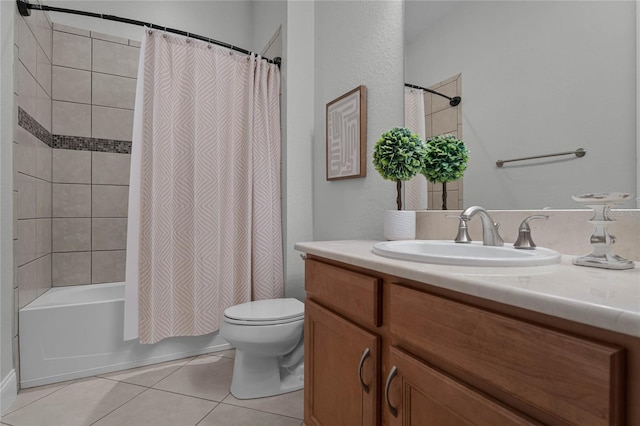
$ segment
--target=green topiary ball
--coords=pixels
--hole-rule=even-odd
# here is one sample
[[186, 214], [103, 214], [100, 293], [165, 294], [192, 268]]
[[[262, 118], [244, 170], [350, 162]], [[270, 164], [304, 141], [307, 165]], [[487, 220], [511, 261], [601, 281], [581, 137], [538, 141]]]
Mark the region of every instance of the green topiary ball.
[[422, 173], [428, 181], [443, 183], [454, 181], [462, 178], [467, 166], [469, 152], [464, 143], [464, 142], [449, 134], [445, 134], [432, 137], [425, 142], [425, 153], [426, 151], [424, 166]]
[[406, 181], [412, 178], [423, 170], [425, 152], [424, 145], [419, 136], [406, 128], [395, 127], [381, 135], [374, 148], [373, 157], [373, 163], [375, 168], [384, 179], [395, 181]]

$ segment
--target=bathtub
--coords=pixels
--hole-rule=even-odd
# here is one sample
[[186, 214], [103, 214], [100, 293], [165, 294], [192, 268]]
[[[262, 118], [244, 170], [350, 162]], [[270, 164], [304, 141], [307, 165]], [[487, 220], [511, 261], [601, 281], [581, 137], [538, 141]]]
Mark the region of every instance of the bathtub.
[[225, 350], [231, 347], [217, 332], [202, 336], [169, 338], [152, 345], [143, 345], [136, 341], [123, 341], [124, 301], [124, 283], [108, 283], [67, 287], [52, 288], [19, 311], [20, 377], [20, 387], [26, 388], [126, 369], [207, 353]]

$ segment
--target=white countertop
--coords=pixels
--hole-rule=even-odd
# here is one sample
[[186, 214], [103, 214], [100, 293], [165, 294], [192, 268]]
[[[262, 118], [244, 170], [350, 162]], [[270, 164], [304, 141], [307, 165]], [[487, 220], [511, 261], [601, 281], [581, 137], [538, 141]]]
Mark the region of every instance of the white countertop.
[[378, 241], [346, 241], [301, 242], [295, 245], [296, 250], [333, 260], [467, 294], [625, 334], [640, 337], [640, 263], [636, 262], [636, 269], [618, 271], [576, 266], [571, 263], [573, 256], [563, 255], [561, 264], [533, 267], [478, 267], [438, 265], [391, 259], [373, 254], [372, 247]]

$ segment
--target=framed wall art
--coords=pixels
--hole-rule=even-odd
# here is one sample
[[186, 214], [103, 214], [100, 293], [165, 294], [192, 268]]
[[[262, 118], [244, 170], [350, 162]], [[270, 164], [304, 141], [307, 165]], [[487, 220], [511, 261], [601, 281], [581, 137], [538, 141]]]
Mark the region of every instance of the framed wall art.
[[326, 104], [326, 177], [328, 181], [352, 178], [366, 177], [366, 87], [362, 85]]

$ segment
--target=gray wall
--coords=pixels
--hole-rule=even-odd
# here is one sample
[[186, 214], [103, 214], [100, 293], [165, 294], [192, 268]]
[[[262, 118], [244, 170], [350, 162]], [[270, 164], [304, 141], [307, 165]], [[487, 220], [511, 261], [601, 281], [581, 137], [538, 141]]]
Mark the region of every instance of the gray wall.
[[[572, 194], [605, 191], [636, 192], [636, 1], [583, 1], [537, 2], [470, 1], [457, 4], [452, 11], [408, 45], [406, 52], [406, 81], [427, 87], [458, 72], [463, 74], [462, 103], [464, 138], [471, 152], [469, 167], [464, 177], [464, 197], [466, 206], [477, 204], [496, 209], [579, 207], [571, 198]], [[496, 168], [495, 160], [572, 150], [584, 147], [588, 153], [583, 159], [513, 167]]]
[[[390, 181], [384, 181], [372, 166], [372, 154], [374, 145], [381, 134], [392, 127], [403, 125], [403, 63], [402, 2], [394, 1], [367, 2], [361, 1], [328, 2], [315, 2], [315, 119], [313, 149], [313, 191], [314, 239], [319, 240], [370, 238], [381, 239], [383, 232], [383, 210], [395, 208], [395, 184]], [[360, 85], [367, 85], [367, 174], [365, 178], [334, 181], [325, 181], [325, 104]]]

